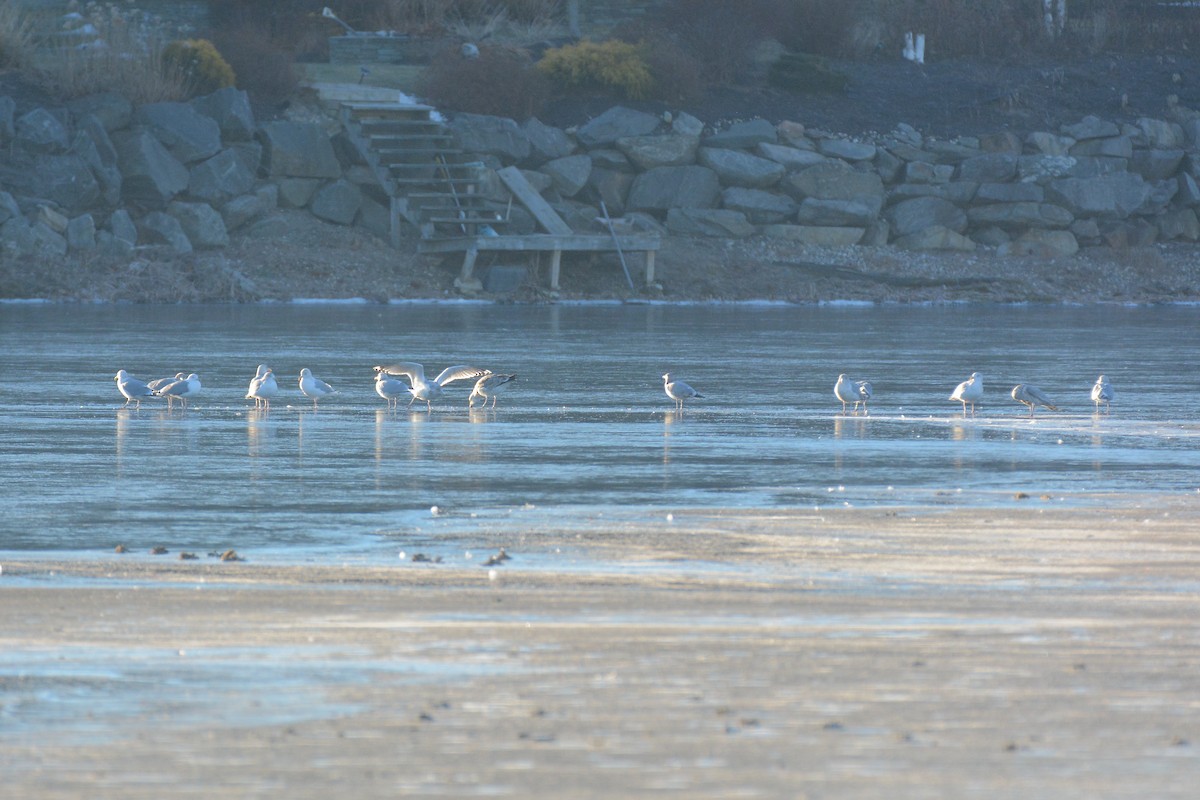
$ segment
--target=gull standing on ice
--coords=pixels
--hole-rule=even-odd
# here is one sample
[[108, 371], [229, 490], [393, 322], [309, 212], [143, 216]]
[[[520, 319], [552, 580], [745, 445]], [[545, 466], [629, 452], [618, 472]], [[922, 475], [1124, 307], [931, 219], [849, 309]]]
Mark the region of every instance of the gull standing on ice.
[[318, 400], [337, 391], [327, 383], [315, 377], [308, 368], [301, 368], [298, 384], [301, 393], [313, 400], [314, 406], [314, 411], [317, 410]]
[[151, 381], [147, 384], [150, 389], [156, 392], [171, 383], [176, 381], [185, 379], [188, 376], [182, 372], [177, 372], [174, 377], [162, 378], [156, 379]]
[[1058, 408], [1042, 390], [1035, 386], [1024, 384], [1019, 384], [1010, 391], [1012, 398], [1028, 407], [1030, 411], [1030, 417], [1033, 418], [1036, 407], [1040, 405], [1052, 411], [1058, 411]]
[[173, 399], [179, 399], [185, 411], [188, 406], [188, 399], [201, 391], [202, 385], [199, 376], [195, 373], [190, 373], [186, 378], [172, 382], [158, 390], [158, 394], [168, 398], [169, 408], [171, 407]]
[[667, 396], [676, 402], [676, 411], [683, 411], [684, 401], [693, 398], [701, 398], [705, 397], [684, 381], [673, 381], [669, 372], [662, 376], [664, 383], [664, 390]]
[[131, 376], [126, 370], [120, 369], [114, 377], [118, 391], [127, 399], [122, 408], [126, 408], [129, 402], [135, 402], [135, 408], [140, 409], [140, 402], [143, 397], [151, 397], [156, 396], [154, 391], [144, 382]]
[[973, 372], [969, 379], [959, 384], [955, 389], [949, 399], [963, 403], [963, 416], [966, 416], [967, 404], [971, 405], [971, 416], [975, 416], [975, 406], [981, 399], [983, 395], [983, 379], [979, 373]]
[[270, 400], [278, 391], [278, 385], [272, 370], [265, 365], [260, 364], [257, 369], [255, 377], [250, 382], [246, 399], [255, 399], [256, 409], [270, 410]]
[[869, 381], [853, 381], [847, 378], [845, 374], [840, 374], [834, 388], [835, 397], [842, 403], [842, 413], [845, 414], [849, 403], [854, 403], [854, 412], [857, 413], [858, 404], [862, 404], [865, 412], [870, 413], [867, 409], [867, 402], [872, 396], [872, 387]]
[[1100, 375], [1097, 380], [1091, 391], [1091, 398], [1095, 405], [1098, 413], [1100, 403], [1104, 403], [1106, 414], [1110, 409], [1110, 404], [1114, 396], [1114, 393], [1108, 380], [1105, 375]]
[[377, 367], [375, 374], [375, 391], [379, 396], [387, 401], [389, 410], [393, 410], [397, 407], [399, 398], [409, 391], [409, 387], [404, 382], [393, 377], [384, 370]]
[[423, 365], [413, 362], [399, 362], [390, 366], [375, 366], [376, 373], [386, 373], [393, 376], [406, 376], [412, 385], [407, 389], [412, 396], [409, 407], [418, 399], [427, 403], [427, 411], [431, 411], [431, 401], [440, 397], [444, 386], [454, 381], [470, 378], [477, 378], [484, 375], [489, 371], [470, 366], [462, 365], [449, 367], [444, 370], [433, 381], [426, 381]]
[[507, 388], [507, 384], [518, 377], [514, 374], [497, 374], [489, 371], [478, 379], [469, 397], [469, 408], [473, 408], [475, 398], [479, 397], [483, 399], [482, 407], [486, 407], [488, 399], [491, 398], [493, 410], [495, 408], [498, 396], [501, 391]]

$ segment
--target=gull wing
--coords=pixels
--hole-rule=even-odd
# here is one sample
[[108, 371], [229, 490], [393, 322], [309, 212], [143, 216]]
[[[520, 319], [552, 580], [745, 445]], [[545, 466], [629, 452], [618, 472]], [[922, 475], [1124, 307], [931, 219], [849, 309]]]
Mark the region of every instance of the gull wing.
[[1028, 398], [1045, 407], [1048, 409], [1057, 411], [1058, 409], [1052, 400], [1041, 390], [1035, 386], [1025, 385], [1025, 392]]
[[443, 386], [455, 381], [470, 378], [477, 378], [484, 375], [489, 374], [489, 370], [480, 369], [472, 366], [462, 365], [448, 367], [439, 374], [435, 381], [436, 385]]
[[406, 376], [412, 384], [425, 384], [424, 366], [415, 362], [397, 362], [397, 363], [377, 369], [390, 375], [397, 376]]

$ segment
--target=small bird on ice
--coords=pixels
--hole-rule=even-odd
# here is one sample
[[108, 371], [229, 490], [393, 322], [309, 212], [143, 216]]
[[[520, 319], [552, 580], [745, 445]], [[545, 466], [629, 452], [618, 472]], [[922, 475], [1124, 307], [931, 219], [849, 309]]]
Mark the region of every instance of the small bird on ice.
[[705, 397], [684, 381], [673, 381], [669, 372], [662, 376], [664, 383], [664, 390], [667, 396], [676, 402], [676, 411], [682, 411], [685, 400]]
[[1058, 408], [1042, 390], [1035, 386], [1024, 384], [1019, 384], [1011, 390], [1011, 398], [1029, 407], [1031, 419], [1037, 406], [1042, 406], [1049, 410], [1058, 411]]
[[975, 416], [975, 405], [980, 402], [983, 395], [983, 379], [979, 373], [973, 372], [968, 380], [958, 384], [949, 399], [963, 403], [963, 415], [966, 416], [967, 404], [971, 405], [971, 415]]
[[272, 370], [265, 365], [260, 364], [257, 368], [255, 377], [251, 379], [245, 399], [254, 399], [257, 409], [270, 410], [270, 400], [278, 391], [278, 384]]
[[1105, 375], [1100, 375], [1097, 380], [1091, 391], [1091, 398], [1095, 405], [1098, 413], [1100, 403], [1104, 403], [1106, 414], [1110, 409], [1110, 404], [1114, 396], [1114, 393], [1108, 380]]
[[489, 372], [479, 377], [469, 397], [469, 408], [473, 408], [476, 396], [482, 398], [482, 407], [486, 407], [489, 397], [492, 402], [492, 408], [495, 408], [498, 396], [501, 391], [507, 388], [507, 384], [517, 378], [517, 374], [498, 374]]
[[144, 382], [131, 376], [126, 370], [122, 369], [115, 374], [114, 379], [118, 391], [127, 399], [122, 408], [128, 407], [129, 402], [135, 402], [135, 408], [140, 409], [140, 402], [143, 397], [153, 397], [157, 394]]
[[308, 368], [302, 368], [299, 375], [298, 385], [301, 393], [313, 400], [315, 412], [319, 400], [331, 394], [336, 393], [335, 389], [327, 383], [315, 377]]
[[872, 398], [872, 384], [867, 381], [853, 381], [847, 378], [845, 374], [840, 374], [834, 388], [835, 397], [842, 403], [842, 411], [845, 415], [849, 402], [854, 404], [853, 412], [857, 413], [858, 405], [862, 404], [865, 412], [869, 414], [867, 403]]

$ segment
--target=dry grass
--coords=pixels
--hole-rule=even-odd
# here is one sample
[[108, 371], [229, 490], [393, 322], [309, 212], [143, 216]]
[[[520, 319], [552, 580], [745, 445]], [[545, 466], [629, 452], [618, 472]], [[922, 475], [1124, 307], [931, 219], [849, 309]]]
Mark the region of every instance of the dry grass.
[[90, 6], [88, 21], [98, 33], [93, 40], [40, 53], [32, 62], [31, 79], [52, 95], [70, 98], [107, 91], [118, 92], [136, 104], [183, 99], [191, 95], [191, 80], [182, 64], [167, 64], [161, 56], [168, 39], [152, 16], [127, 16], [113, 6]]
[[33, 52], [33, 33], [30, 19], [15, 3], [7, 2], [0, 5], [0, 67], [9, 67], [20, 68], [29, 63]]

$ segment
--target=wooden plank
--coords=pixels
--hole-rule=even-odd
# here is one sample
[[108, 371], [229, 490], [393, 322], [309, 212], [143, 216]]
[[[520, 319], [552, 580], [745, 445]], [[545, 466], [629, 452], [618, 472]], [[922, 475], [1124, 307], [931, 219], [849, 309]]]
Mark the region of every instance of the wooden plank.
[[[575, 234], [568, 236], [545, 234], [507, 235], [496, 237], [458, 237], [422, 240], [418, 245], [420, 250], [427, 253], [450, 252], [460, 252], [469, 249], [496, 251], [582, 251], [593, 252], [614, 251], [613, 238], [607, 235], [591, 235]], [[643, 233], [619, 237], [623, 249], [632, 252], [639, 252], [660, 249], [661, 241], [657, 234]]]
[[550, 206], [515, 166], [509, 166], [497, 171], [497, 174], [513, 194], [531, 213], [548, 233], [563, 236], [573, 234], [572, 229]]

